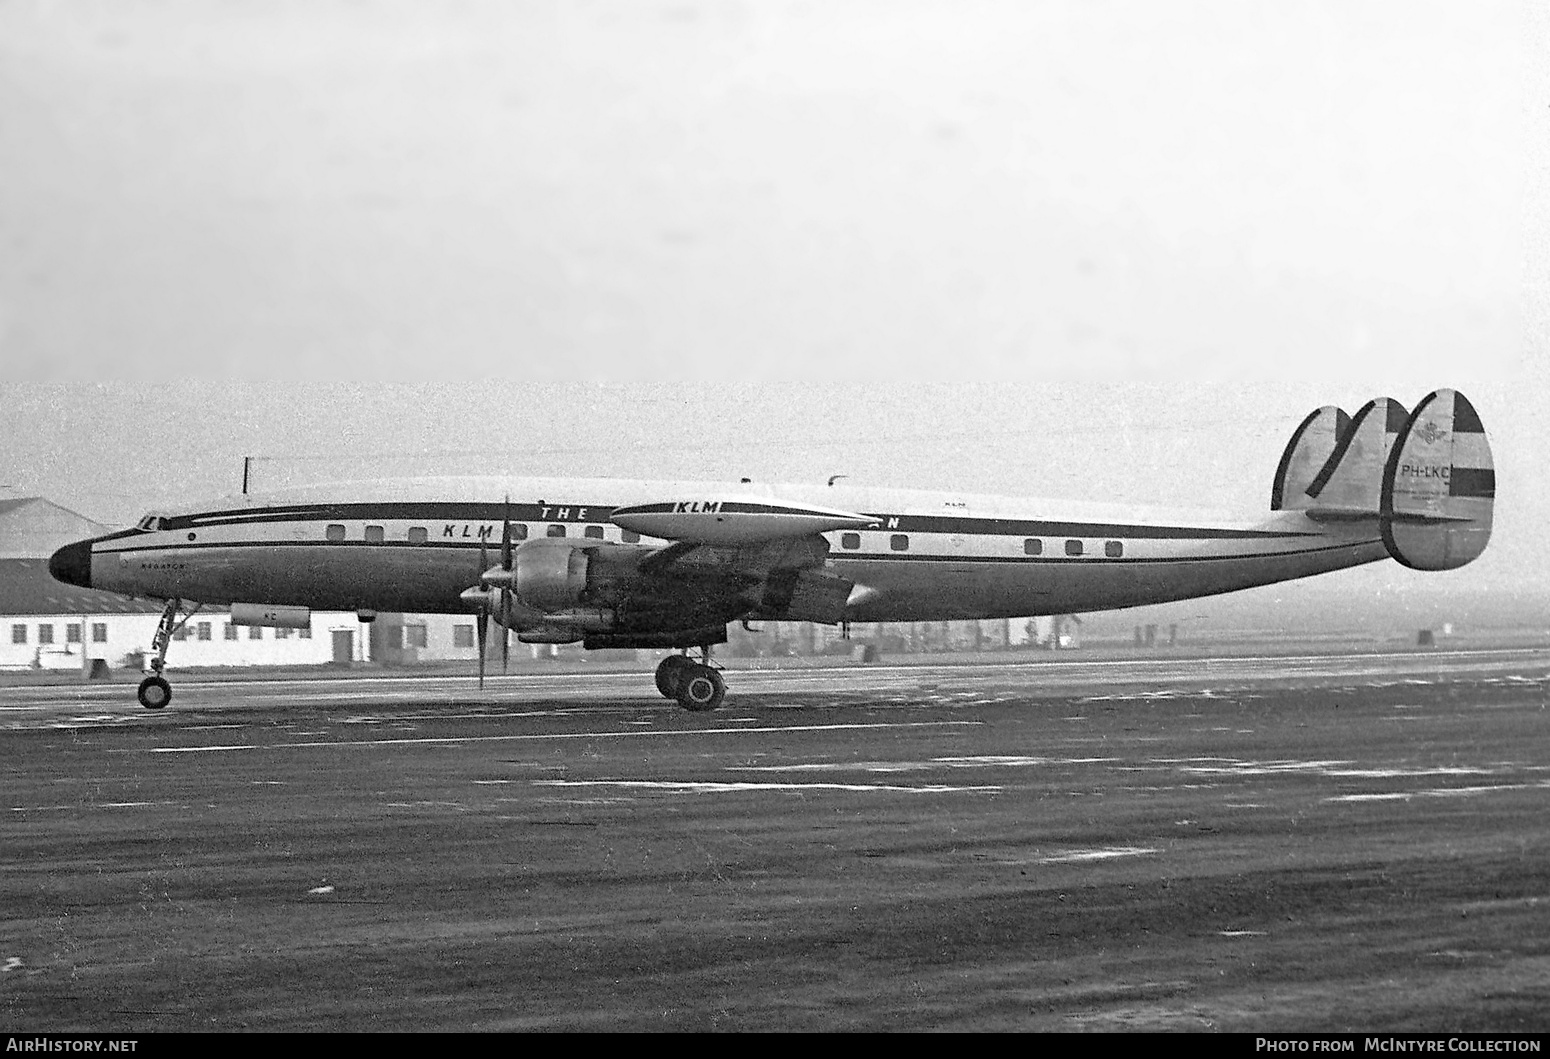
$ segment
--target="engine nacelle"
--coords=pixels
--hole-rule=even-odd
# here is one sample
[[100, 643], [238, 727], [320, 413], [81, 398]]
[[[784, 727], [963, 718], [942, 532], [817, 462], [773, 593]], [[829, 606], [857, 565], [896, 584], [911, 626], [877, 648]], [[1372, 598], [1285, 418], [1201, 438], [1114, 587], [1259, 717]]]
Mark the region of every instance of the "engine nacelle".
[[564, 539], [542, 538], [525, 542], [516, 548], [513, 558], [514, 568], [513, 589], [520, 604], [546, 614], [573, 608], [580, 602], [587, 587], [590, 556], [586, 549]]

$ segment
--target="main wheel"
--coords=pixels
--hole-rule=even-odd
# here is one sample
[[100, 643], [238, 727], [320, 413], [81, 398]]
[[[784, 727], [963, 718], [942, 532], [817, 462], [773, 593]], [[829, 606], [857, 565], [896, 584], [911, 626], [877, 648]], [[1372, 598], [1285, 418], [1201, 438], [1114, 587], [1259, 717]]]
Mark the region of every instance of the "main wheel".
[[706, 666], [693, 663], [679, 678], [677, 699], [684, 708], [693, 712], [703, 712], [713, 710], [723, 702], [725, 694], [725, 685], [719, 672]]
[[169, 683], [158, 675], [145, 678], [140, 684], [138, 690], [138, 700], [143, 707], [153, 710], [162, 709], [171, 699], [171, 689]]
[[687, 670], [695, 665], [690, 659], [683, 655], [676, 654], [665, 657], [657, 668], [655, 676], [656, 687], [663, 696], [669, 699], [676, 699], [678, 695], [679, 685], [683, 676]]

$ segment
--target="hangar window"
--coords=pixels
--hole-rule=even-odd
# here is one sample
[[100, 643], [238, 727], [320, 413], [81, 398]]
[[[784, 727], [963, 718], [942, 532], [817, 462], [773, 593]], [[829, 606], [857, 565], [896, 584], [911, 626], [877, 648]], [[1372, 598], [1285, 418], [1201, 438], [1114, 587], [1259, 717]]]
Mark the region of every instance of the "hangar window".
[[422, 544], [426, 543], [428, 535], [426, 527], [410, 527], [407, 534], [407, 539], [410, 544]]
[[605, 536], [603, 527], [599, 525], [586, 526], [585, 535], [588, 538], [601, 540]]
[[38, 643], [46, 645], [54, 643], [54, 629], [52, 624], [40, 624], [38, 628]]
[[849, 532], [842, 535], [841, 542], [842, 548], [850, 550], [860, 549], [860, 538], [859, 533]]
[[330, 541], [344, 541], [346, 534], [346, 530], [344, 525], [340, 524], [329, 524], [326, 529], [326, 539]]
[[369, 543], [382, 543], [385, 537], [384, 528], [379, 525], [366, 525], [364, 532], [364, 539]]
[[310, 626], [297, 629], [298, 639], [312, 639], [312, 632]]
[[82, 636], [82, 630], [80, 626], [74, 623], [66, 624], [66, 643], [80, 643]]
[[172, 636], [172, 640], [182, 642], [187, 640], [189, 633], [186, 626], [180, 626], [173, 631]]
[[560, 538], [566, 536], [566, 527], [561, 524], [553, 524], [548, 527], [547, 536], [553, 538]]
[[428, 632], [426, 624], [403, 625], [404, 646], [408, 648], [426, 648], [428, 643]]
[[640, 534], [634, 531], [628, 530], [622, 531], [622, 539], [624, 543], [637, 543], [641, 538]]
[[108, 639], [107, 623], [92, 623], [92, 641], [95, 643], [106, 643]]
[[473, 648], [475, 644], [475, 629], [473, 625], [456, 625], [453, 630], [454, 648]]
[[262, 640], [262, 626], [249, 626], [248, 635], [249, 640]]
[[292, 635], [293, 629], [280, 627], [275, 629], [275, 639], [288, 639]]
[[202, 641], [210, 641], [212, 638], [212, 627], [210, 622], [199, 622], [196, 628], [197, 636], [197, 640]]
[[1083, 541], [1075, 539], [1066, 540], [1065, 547], [1065, 554], [1069, 556], [1080, 556], [1084, 554]]
[[24, 624], [13, 624], [12, 629], [12, 640], [13, 644], [27, 644], [27, 626]]
[[896, 551], [906, 551], [909, 547], [909, 539], [907, 535], [903, 534], [893, 534], [890, 538], [890, 549]]
[[1108, 541], [1105, 545], [1105, 555], [1109, 558], [1120, 558], [1123, 554], [1123, 543], [1119, 541]]
[[223, 633], [224, 639], [229, 641], [238, 639], [238, 627], [230, 622], [227, 622], [224, 626]]
[[1041, 555], [1043, 551], [1042, 540], [1033, 538], [1025, 539], [1023, 546], [1025, 554], [1033, 556]]

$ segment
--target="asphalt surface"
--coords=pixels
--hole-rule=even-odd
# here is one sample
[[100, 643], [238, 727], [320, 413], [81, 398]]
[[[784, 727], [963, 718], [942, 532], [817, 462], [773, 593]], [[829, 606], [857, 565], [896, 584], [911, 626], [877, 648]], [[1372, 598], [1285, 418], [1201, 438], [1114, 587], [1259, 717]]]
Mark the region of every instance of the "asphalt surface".
[[125, 685], [0, 688], [0, 1028], [8, 1031], [570, 1029], [1547, 1030], [1550, 1019], [1550, 652], [1530, 650], [732, 672], [723, 709], [692, 716], [655, 695], [648, 672], [497, 677], [480, 693], [470, 678], [176, 682], [173, 705], [157, 714], [139, 709]]

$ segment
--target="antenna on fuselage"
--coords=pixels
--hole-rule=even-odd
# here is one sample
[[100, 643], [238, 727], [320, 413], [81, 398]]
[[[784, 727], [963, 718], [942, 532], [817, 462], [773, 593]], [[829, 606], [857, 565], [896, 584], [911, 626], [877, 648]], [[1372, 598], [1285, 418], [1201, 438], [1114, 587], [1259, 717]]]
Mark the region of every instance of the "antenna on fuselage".
[[250, 469], [252, 460], [252, 456], [244, 456], [243, 461], [242, 487], [241, 492], [243, 496], [248, 494], [250, 475]]
[[836, 481], [850, 477], [848, 474], [836, 474], [830, 476], [827, 483], [829, 487], [833, 487]]

